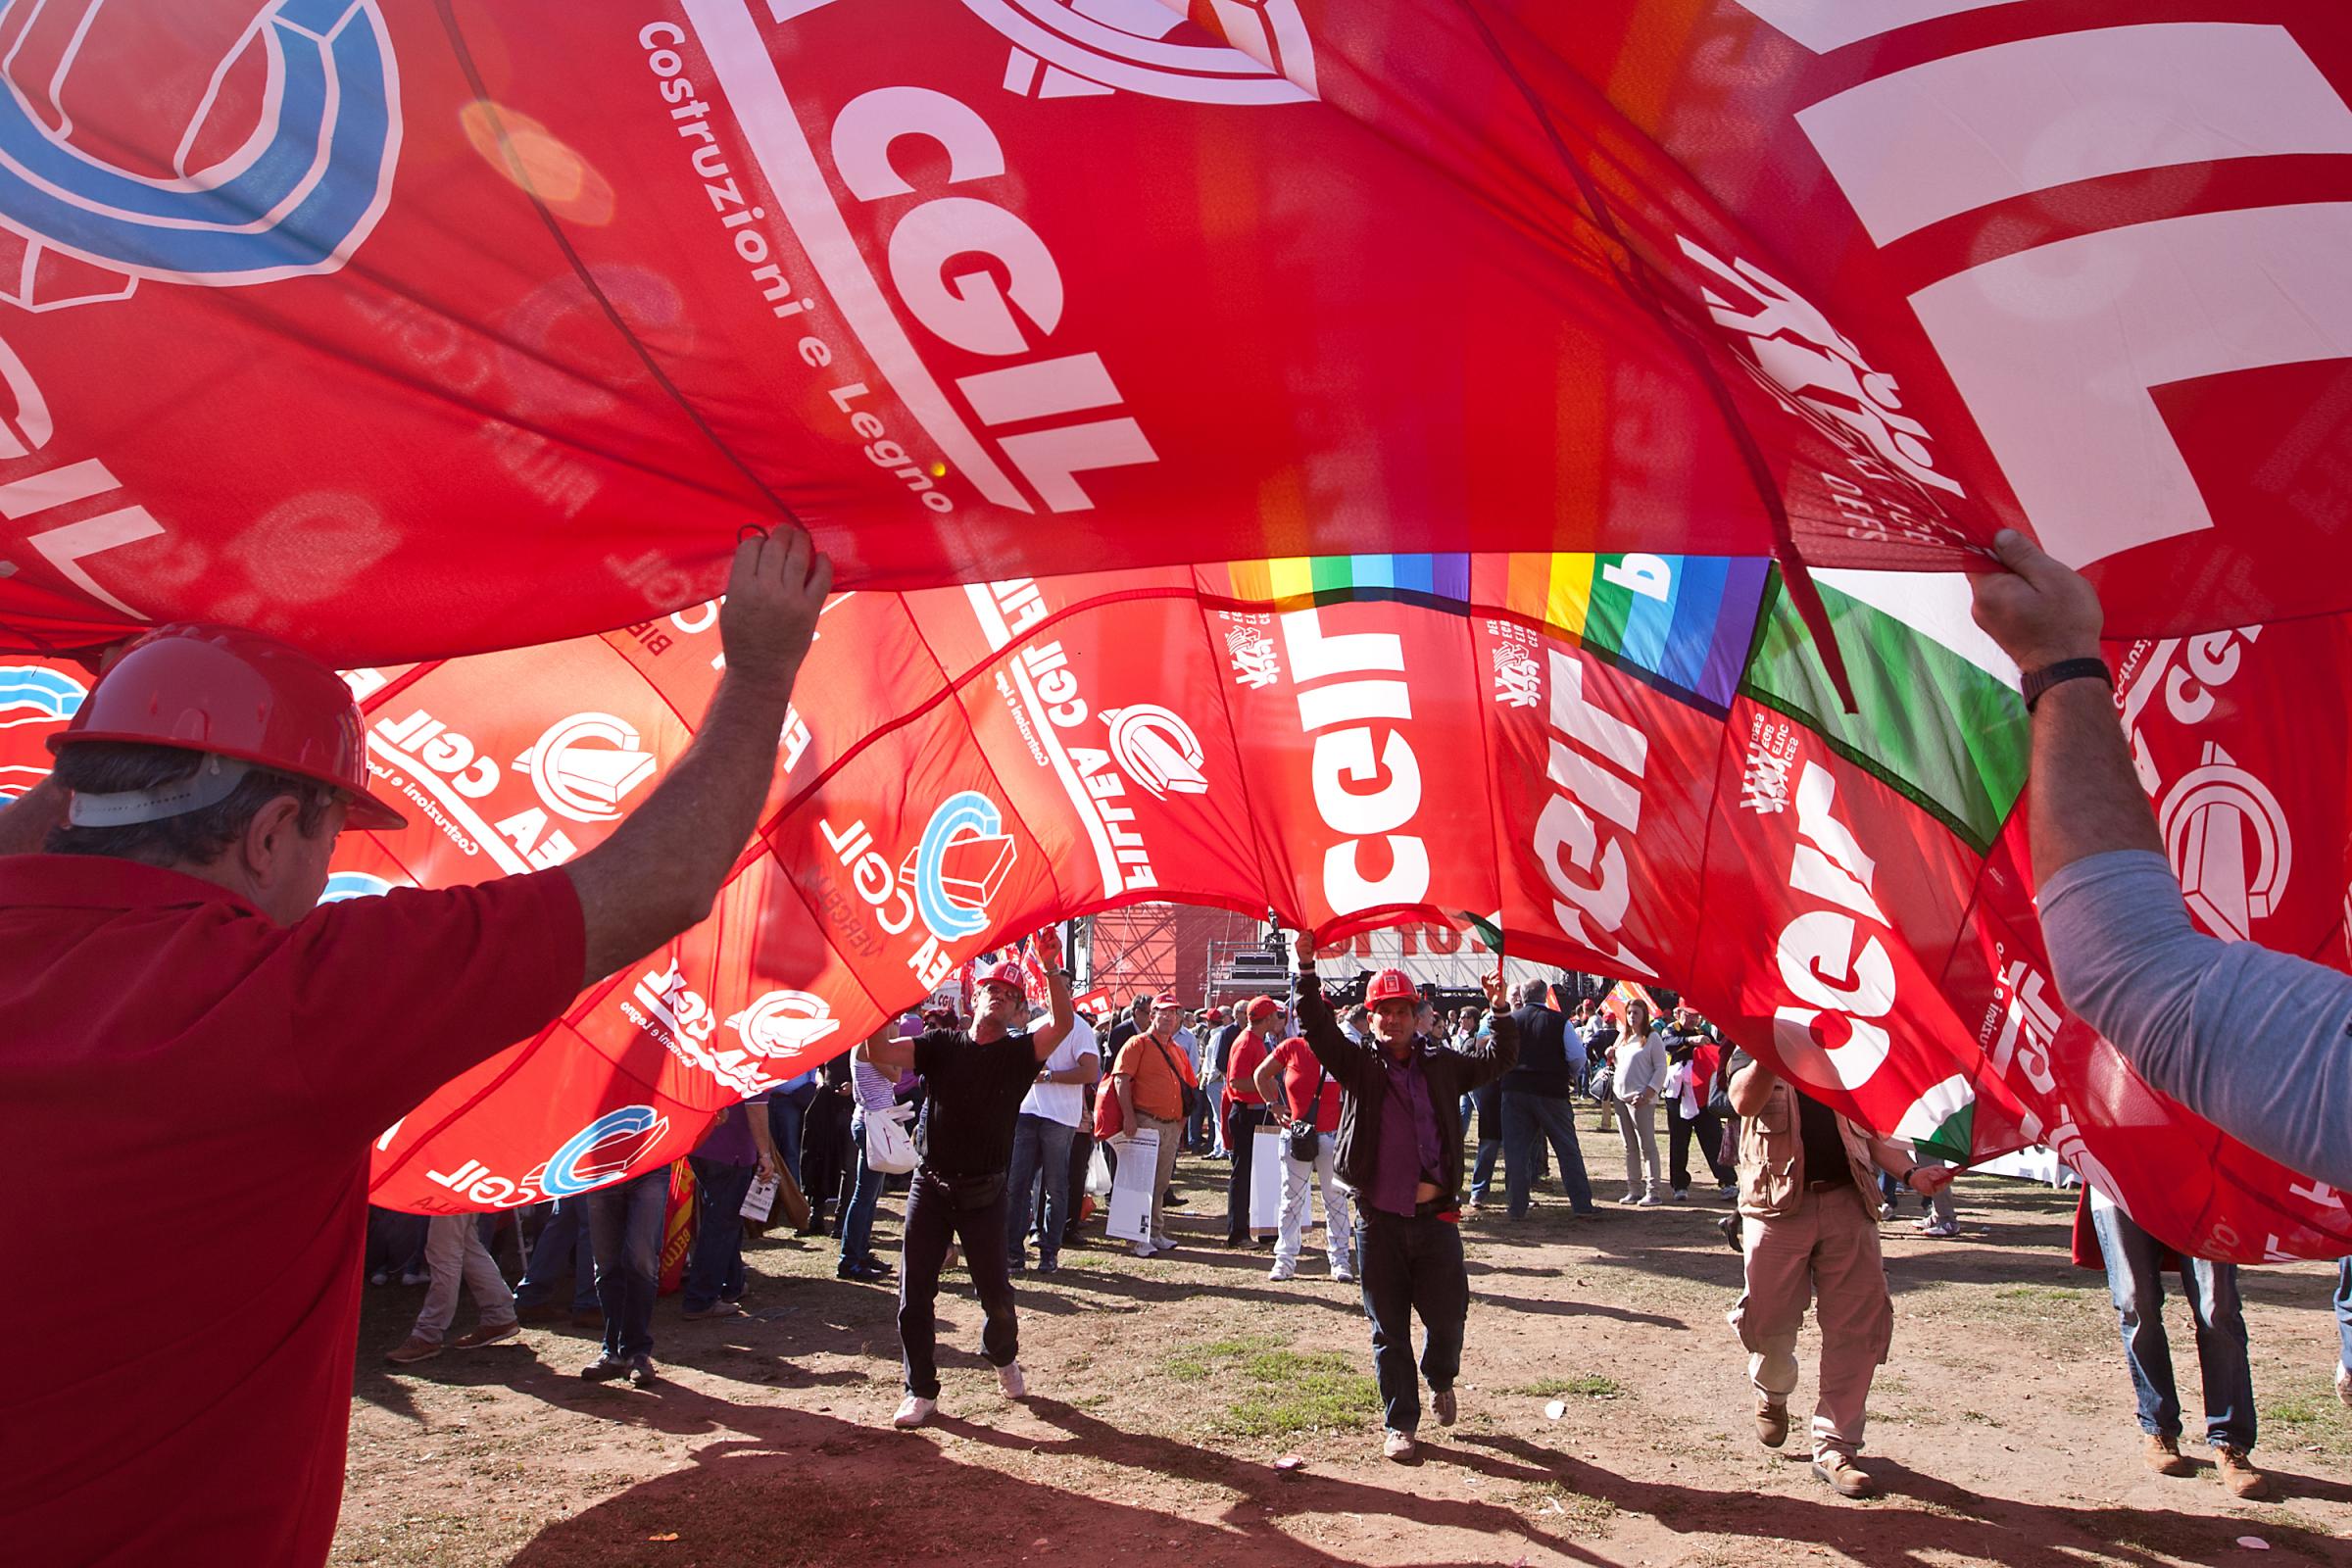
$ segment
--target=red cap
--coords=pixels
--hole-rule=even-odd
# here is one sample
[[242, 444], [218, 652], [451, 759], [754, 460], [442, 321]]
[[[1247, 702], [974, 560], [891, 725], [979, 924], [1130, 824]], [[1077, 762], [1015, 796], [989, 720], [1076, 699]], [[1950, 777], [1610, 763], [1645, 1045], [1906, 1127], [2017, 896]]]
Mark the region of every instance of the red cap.
[[1226, 1017], [1226, 1009], [1220, 1006], [1211, 1006], [1205, 1009], [1204, 1016], [1205, 1021], [1212, 1022], [1223, 1022]]
[[1152, 999], [1152, 1008], [1175, 1007], [1181, 1008], [1182, 1004], [1178, 997], [1172, 993], [1161, 993]]
[[1250, 1000], [1245, 1006], [1246, 1015], [1253, 1021], [1281, 1011], [1282, 1004], [1271, 996], [1261, 995]]
[[348, 827], [386, 831], [406, 826], [404, 814], [369, 794], [364, 723], [349, 687], [335, 672], [277, 640], [232, 627], [175, 624], [158, 628], [131, 646], [98, 683], [65, 731], [49, 738], [51, 751], [82, 742], [120, 742], [171, 747], [238, 760], [334, 787], [349, 799]]
[[988, 965], [979, 971], [976, 977], [976, 985], [998, 984], [1008, 986], [1017, 991], [1025, 990], [1026, 971], [1017, 960], [1005, 959]]
[[1384, 1002], [1396, 1000], [1419, 1001], [1419, 997], [1409, 976], [1400, 969], [1390, 968], [1378, 971], [1368, 985], [1365, 998], [1366, 1005], [1376, 1005]]

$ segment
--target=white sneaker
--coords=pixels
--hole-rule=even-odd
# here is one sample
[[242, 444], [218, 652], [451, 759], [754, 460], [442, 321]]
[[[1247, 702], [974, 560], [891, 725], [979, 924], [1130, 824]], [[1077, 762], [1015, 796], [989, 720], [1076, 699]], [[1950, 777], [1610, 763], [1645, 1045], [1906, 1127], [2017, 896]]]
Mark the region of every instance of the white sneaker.
[[1268, 1276], [1270, 1280], [1277, 1282], [1293, 1281], [1296, 1277], [1296, 1265], [1291, 1262], [1278, 1260], [1271, 1268]]
[[892, 1425], [899, 1430], [912, 1430], [925, 1424], [936, 1410], [936, 1400], [918, 1396], [908, 1394], [892, 1418]]
[[[1334, 1264], [1332, 1275], [1334, 1281], [1340, 1283], [1354, 1283], [1355, 1274], [1348, 1263]], [[2352, 1402], [2352, 1396], [2347, 1396], [2347, 1402]]]
[[1019, 1400], [1026, 1398], [1025, 1378], [1020, 1364], [1016, 1361], [997, 1368], [1001, 1388], [1006, 1399]]
[[1639, 1200], [1637, 1206], [1661, 1206], [1660, 1200], [1654, 1192], [1643, 1194]]
[[1673, 1200], [1677, 1202], [1686, 1202], [1689, 1199], [1689, 1192], [1684, 1189], [1674, 1189], [1673, 1194]]
[[1139, 1259], [1147, 1259], [1154, 1255], [1155, 1250], [1150, 1242], [1144, 1241], [1133, 1244], [1132, 1251], [1134, 1256]]
[[1621, 1201], [1628, 1204], [1637, 1203], [1642, 1196], [1637, 1189], [1628, 1188]]

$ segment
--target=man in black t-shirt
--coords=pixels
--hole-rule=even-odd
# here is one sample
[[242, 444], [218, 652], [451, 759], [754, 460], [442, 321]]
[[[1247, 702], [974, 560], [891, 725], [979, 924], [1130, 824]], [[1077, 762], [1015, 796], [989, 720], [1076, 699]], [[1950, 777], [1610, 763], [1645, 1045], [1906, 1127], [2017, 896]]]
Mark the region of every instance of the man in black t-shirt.
[[1788, 1434], [1788, 1398], [1796, 1382], [1795, 1344], [1809, 1299], [1817, 1298], [1822, 1341], [1818, 1402], [1812, 1424], [1813, 1475], [1846, 1496], [1868, 1496], [1875, 1484], [1857, 1465], [1870, 1387], [1891, 1342], [1892, 1315], [1879, 1241], [1874, 1164], [1929, 1195], [1949, 1182], [1949, 1169], [1919, 1164], [1899, 1146], [1867, 1132], [1738, 1050], [1727, 1070], [1728, 1095], [1741, 1121], [1739, 1165], [1745, 1290], [1729, 1317], [1746, 1349], [1756, 1397], [1755, 1430], [1761, 1444], [1777, 1448]]
[[899, 1318], [906, 1393], [892, 1422], [902, 1430], [920, 1426], [933, 1415], [938, 1396], [935, 1303], [940, 1272], [953, 1240], [959, 1240], [985, 1315], [983, 1350], [1008, 1399], [1025, 1397], [1025, 1380], [1017, 1359], [1017, 1321], [1005, 1247], [1008, 1173], [1020, 1105], [1045, 1062], [1071, 1029], [1074, 1017], [1067, 974], [1060, 967], [1058, 938], [1049, 933], [1037, 939], [1051, 953], [1050, 1022], [1032, 1033], [1015, 1028], [1026, 1012], [1021, 964], [1006, 960], [981, 975], [970, 1033], [935, 1030], [903, 1041], [878, 1034], [857, 1049], [884, 1070], [913, 1070], [924, 1079], [925, 1099], [915, 1140], [921, 1158], [909, 1188], [902, 1250]]

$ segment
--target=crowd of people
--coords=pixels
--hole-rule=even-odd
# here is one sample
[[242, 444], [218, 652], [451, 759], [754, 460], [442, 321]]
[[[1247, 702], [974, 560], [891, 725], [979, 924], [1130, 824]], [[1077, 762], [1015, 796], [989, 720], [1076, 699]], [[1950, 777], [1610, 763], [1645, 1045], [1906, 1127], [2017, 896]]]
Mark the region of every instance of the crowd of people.
[[[0, 1486], [11, 1549], [30, 1561], [324, 1562], [334, 1537], [358, 1329], [369, 1142], [437, 1088], [555, 1019], [579, 992], [704, 920], [758, 819], [830, 571], [800, 535], [741, 544], [720, 616], [725, 664], [693, 742], [606, 840], [560, 867], [482, 884], [320, 904], [338, 833], [402, 825], [402, 808], [375, 795], [349, 688], [292, 648], [233, 627], [167, 626], [120, 651], [60, 737], [55, 771], [0, 812], [0, 1142], [24, 1191], [137, 1195], [153, 1268], [174, 1281], [175, 1334], [157, 1336], [138, 1293], [32, 1290], [13, 1298], [12, 1435]], [[1422, 1413], [1453, 1423], [1469, 1298], [1459, 1220], [1503, 1159], [1506, 1218], [1524, 1217], [1546, 1159], [1577, 1215], [1598, 1213], [1572, 1131], [1575, 1097], [1594, 1096], [1624, 1143], [1627, 1204], [1661, 1204], [1655, 1107], [1667, 1102], [1670, 1197], [1688, 1201], [1690, 1144], [1738, 1200], [1725, 1230], [1745, 1270], [1731, 1324], [1747, 1352], [1758, 1442], [1788, 1441], [1798, 1324], [1810, 1303], [1822, 1328], [1812, 1473], [1848, 1497], [1874, 1490], [1859, 1461], [1870, 1388], [1894, 1325], [1878, 1240], [1887, 1181], [1936, 1200], [1952, 1172], [1868, 1131], [1683, 1013], [1666, 1025], [1629, 1002], [1604, 1024], [1488, 981], [1483, 1008], [1444, 1019], [1406, 973], [1383, 970], [1343, 1015], [1299, 933], [1292, 991], [1187, 1029], [1179, 998], [1152, 996], [1104, 1032], [1079, 1022], [1054, 947], [1044, 1021], [1031, 1020], [1017, 970], [982, 974], [973, 1017], [885, 1025], [837, 1068], [714, 1120], [692, 1161], [704, 1198], [682, 1310], [698, 1318], [739, 1311], [747, 1281], [737, 1210], [753, 1182], [796, 1170], [849, 1283], [897, 1277], [907, 1428], [936, 1410], [936, 1292], [959, 1247], [987, 1315], [982, 1348], [1008, 1398], [1025, 1397], [1013, 1266], [1054, 1267], [1071, 1228], [1072, 1166], [1155, 1150], [1138, 1253], [1168, 1250], [1173, 1161], [1213, 1133], [1229, 1160], [1225, 1245], [1262, 1244], [1247, 1205], [1260, 1128], [1276, 1129], [1284, 1191], [1271, 1274], [1298, 1277], [1310, 1183], [1322, 1192], [1332, 1272], [1353, 1277], [1368, 1323], [1389, 1458], [1416, 1458]], [[2113, 711], [2090, 585], [2012, 532], [1975, 614], [2021, 669], [2034, 737], [2030, 829], [2044, 929], [2063, 998], [2156, 1086], [2290, 1169], [2350, 1188], [2352, 975], [2192, 929]], [[543, 1217], [519, 1290], [511, 1291], [473, 1217], [434, 1219], [378, 1272], [428, 1285], [397, 1364], [509, 1337], [572, 1276], [571, 1312], [593, 1305], [603, 1344], [584, 1376], [650, 1384], [666, 1173], [657, 1169], [566, 1200]], [[2165, 1252], [2107, 1193], [2085, 1206], [2087, 1244], [2108, 1275], [2150, 1467], [2178, 1474], [2182, 1416], [2159, 1315]], [[2233, 1267], [2179, 1257], [2195, 1322], [2209, 1441], [2234, 1496], [2265, 1495]], [[8, 1208], [10, 1250], [80, 1279], [113, 1261], [83, 1203], [16, 1203]], [[874, 1250], [875, 1205], [892, 1173], [910, 1177], [896, 1268]], [[2352, 1402], [2352, 1262], [2337, 1288], [2346, 1402]], [[480, 1322], [450, 1342], [460, 1291], [471, 1290]]]
[[[1869, 1133], [1736, 1048], [1686, 1005], [1653, 1017], [1647, 1000], [1602, 1001], [1607, 982], [1583, 974], [1526, 981], [1513, 1000], [1446, 1008], [1400, 970], [1372, 976], [1363, 1004], [1331, 1002], [1303, 946], [1295, 996], [1189, 1010], [1173, 994], [1136, 994], [1124, 1013], [1092, 1018], [1068, 1009], [1066, 976], [1054, 977], [1053, 1006], [1035, 1018], [1020, 965], [982, 970], [970, 1018], [949, 1006], [908, 1014], [827, 1065], [721, 1116], [691, 1158], [700, 1200], [679, 1316], [688, 1322], [743, 1310], [741, 1201], [751, 1183], [789, 1173], [807, 1201], [800, 1235], [836, 1247], [838, 1279], [897, 1288], [906, 1393], [894, 1423], [922, 1426], [938, 1408], [934, 1300], [958, 1249], [985, 1315], [982, 1348], [1008, 1398], [1024, 1397], [1013, 1276], [1056, 1272], [1064, 1247], [1110, 1246], [1098, 1198], [1136, 1133], [1153, 1134], [1152, 1197], [1134, 1254], [1145, 1259], [1179, 1250], [1168, 1224], [1179, 1155], [1224, 1166], [1223, 1247], [1271, 1249], [1270, 1280], [1298, 1279], [1319, 1195], [1324, 1261], [1334, 1282], [1358, 1284], [1369, 1322], [1389, 1457], [1416, 1455], [1424, 1384], [1437, 1421], [1451, 1424], [1469, 1298], [1458, 1220], [1492, 1207], [1499, 1160], [1506, 1221], [1526, 1220], [1541, 1189], [1557, 1190], [1576, 1221], [1598, 1217], [1573, 1117], [1591, 1105], [1623, 1143], [1629, 1207], [1690, 1201], [1694, 1149], [1746, 1282], [1728, 1318], [1748, 1355], [1757, 1441], [1777, 1449], [1788, 1439], [1798, 1328], [1810, 1307], [1821, 1327], [1820, 1392], [1808, 1434], [1815, 1475], [1848, 1497], [1874, 1490], [1858, 1460], [1875, 1371], [1888, 1356], [1893, 1320], [1878, 1231], [1916, 1193], [1924, 1237], [1958, 1235], [1948, 1164]], [[386, 1359], [405, 1366], [439, 1352], [462, 1285], [475, 1295], [481, 1324], [449, 1344], [473, 1348], [564, 1314], [606, 1336], [582, 1376], [649, 1382], [660, 1172], [522, 1216], [538, 1232], [518, 1288], [509, 1294], [475, 1217], [377, 1216], [390, 1241], [372, 1279], [429, 1286], [416, 1329]], [[2087, 1195], [2077, 1260], [2107, 1272], [2149, 1466], [2165, 1476], [2189, 1473], [2161, 1314], [2163, 1267], [2178, 1268], [2195, 1319], [2210, 1447], [2233, 1495], [2263, 1497], [2245, 1333], [2232, 1264], [2173, 1257], [2109, 1200]], [[1252, 1224], [1250, 1159], [1281, 1160], [1279, 1217], [1270, 1234]], [[894, 1187], [906, 1191], [899, 1264], [874, 1250], [876, 1200]], [[918, 1167], [903, 1175], [876, 1168], [867, 1145], [911, 1120]], [[2336, 1300], [2347, 1352], [2337, 1386], [2352, 1405], [2352, 1259]], [[1655, 1122], [1663, 1100], [1670, 1152], [1661, 1200]], [[568, 1272], [571, 1306], [554, 1298]]]

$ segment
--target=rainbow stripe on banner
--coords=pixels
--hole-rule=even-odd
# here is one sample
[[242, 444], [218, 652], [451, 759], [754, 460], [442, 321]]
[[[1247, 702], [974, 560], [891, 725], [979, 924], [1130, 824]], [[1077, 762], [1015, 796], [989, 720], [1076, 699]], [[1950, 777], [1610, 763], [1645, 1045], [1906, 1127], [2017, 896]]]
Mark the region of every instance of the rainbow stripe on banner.
[[1688, 700], [1718, 710], [1729, 710], [1747, 659], [1772, 564], [1760, 558], [1516, 553], [1504, 555], [1437, 554], [1291, 558], [1228, 564], [1235, 598], [1285, 608], [1349, 599], [1395, 599], [1464, 614], [1474, 606], [1507, 612]]
[[1470, 599], [1471, 558], [1464, 554], [1418, 554], [1277, 559], [1229, 564], [1237, 597], [1296, 604], [1345, 598], [1394, 598], [1458, 610]]

